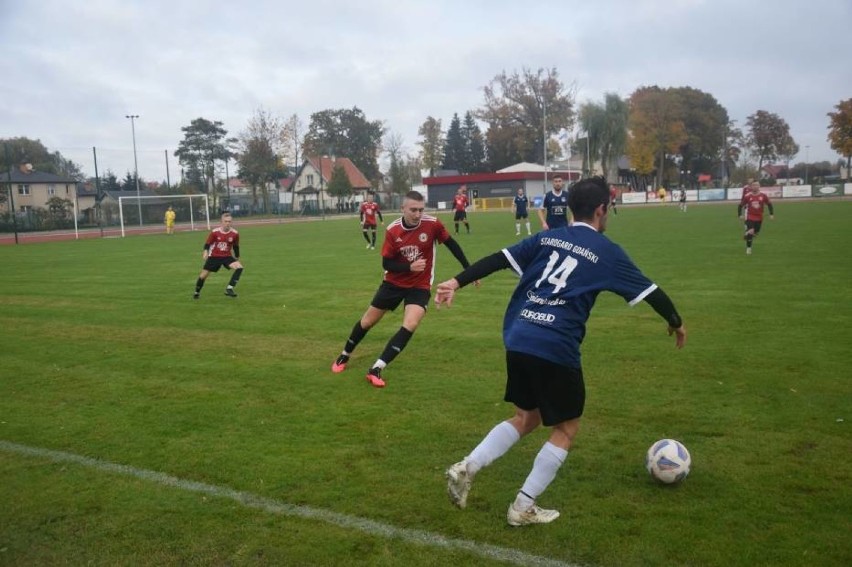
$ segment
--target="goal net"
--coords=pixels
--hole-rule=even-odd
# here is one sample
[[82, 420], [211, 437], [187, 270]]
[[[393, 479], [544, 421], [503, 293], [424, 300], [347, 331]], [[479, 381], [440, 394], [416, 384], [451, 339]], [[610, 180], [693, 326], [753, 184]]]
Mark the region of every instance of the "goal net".
[[210, 231], [209, 203], [207, 194], [187, 195], [124, 196], [118, 198], [120, 226], [122, 238], [129, 232], [146, 232], [165, 231], [165, 218], [166, 212], [170, 206], [175, 213], [174, 230], [195, 230], [200, 227]]

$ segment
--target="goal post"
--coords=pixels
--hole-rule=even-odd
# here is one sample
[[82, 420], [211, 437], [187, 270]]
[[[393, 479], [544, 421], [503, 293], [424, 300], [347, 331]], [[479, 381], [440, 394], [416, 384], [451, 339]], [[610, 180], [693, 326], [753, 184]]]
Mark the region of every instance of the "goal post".
[[[163, 228], [165, 212], [170, 205], [176, 212], [175, 225], [189, 225], [190, 230], [196, 230], [196, 225], [203, 223], [207, 230], [211, 230], [208, 194], [178, 194], [174, 195], [122, 196], [118, 199], [121, 234], [123, 238], [132, 227], [127, 222], [138, 222], [140, 232], [152, 232], [154, 227]], [[128, 207], [126, 215], [125, 204], [132, 204], [136, 206]]]

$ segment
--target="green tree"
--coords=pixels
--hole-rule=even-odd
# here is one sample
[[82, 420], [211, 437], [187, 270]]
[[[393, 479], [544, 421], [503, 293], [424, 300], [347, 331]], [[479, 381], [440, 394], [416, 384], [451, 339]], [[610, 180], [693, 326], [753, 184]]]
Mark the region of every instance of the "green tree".
[[351, 109], [325, 110], [312, 114], [310, 124], [303, 143], [302, 151], [305, 156], [326, 154], [330, 152], [336, 155], [347, 157], [355, 164], [368, 179], [375, 181], [380, 176], [377, 158], [381, 149], [381, 142], [386, 130], [381, 121], [369, 121], [357, 106]]
[[545, 139], [573, 126], [574, 118], [574, 87], [566, 88], [559, 79], [556, 68], [546, 70], [541, 68], [534, 72], [524, 67], [521, 72], [508, 74], [504, 71], [484, 87], [485, 103], [476, 113], [476, 117], [484, 121], [488, 126], [486, 133], [486, 151], [492, 169], [499, 169], [520, 161], [542, 162]]
[[578, 122], [581, 128], [585, 131], [586, 137], [583, 139], [584, 143], [580, 144], [578, 139], [577, 148], [583, 157], [583, 167], [584, 175], [590, 175], [594, 173], [594, 163], [601, 159], [601, 147], [605, 135], [606, 115], [606, 109], [602, 104], [590, 102], [580, 105], [578, 112]]
[[[22, 164], [28, 163], [32, 165], [34, 170], [65, 176], [80, 181], [84, 179], [80, 166], [71, 160], [66, 159], [59, 151], [51, 152], [44, 146], [40, 140], [34, 140], [24, 137], [15, 137], [11, 138], [0, 139], [0, 170], [5, 171], [12, 167], [16, 167]], [[6, 149], [1, 148], [5, 145]]]
[[848, 177], [852, 168], [852, 97], [840, 102], [835, 106], [836, 112], [827, 113], [830, 119], [828, 140], [832, 149], [833, 149], [846, 158], [846, 172]]
[[518, 135], [518, 129], [510, 126], [504, 127], [498, 124], [493, 124], [488, 127], [485, 135], [488, 160], [489, 167], [493, 170], [498, 170], [523, 160], [523, 156], [528, 154], [529, 141]]
[[62, 198], [58, 196], [51, 196], [45, 203], [51, 218], [56, 221], [63, 221], [68, 219], [73, 209], [73, 202], [68, 199]]
[[[125, 191], [136, 191], [137, 185], [136, 180], [136, 176], [132, 174], [128, 171], [124, 179], [120, 183], [120, 190]], [[144, 184], [140, 177], [139, 184], [140, 187]]]
[[332, 168], [331, 178], [328, 183], [327, 190], [330, 195], [342, 199], [349, 198], [353, 192], [353, 188], [344, 168], [342, 165], [337, 164]]
[[472, 113], [468, 110], [465, 114], [461, 127], [461, 134], [464, 146], [461, 163], [461, 170], [466, 173], [481, 172], [485, 170], [485, 145], [482, 133], [474, 118]]
[[397, 195], [402, 195], [411, 189], [411, 183], [409, 171], [404, 153], [403, 142], [402, 136], [396, 133], [389, 133], [385, 138], [384, 144], [390, 163], [388, 174], [390, 181], [390, 193]]
[[441, 168], [441, 164], [443, 159], [444, 139], [441, 120], [429, 116], [419, 128], [418, 134], [422, 139], [417, 143], [421, 146], [420, 157], [421, 161], [424, 167], [428, 169], [430, 176], [434, 175], [435, 171]]
[[773, 163], [781, 156], [796, 155], [793, 149], [796, 145], [789, 131], [789, 126], [784, 119], [776, 114], [763, 110], [759, 110], [747, 118], [748, 134], [747, 143], [758, 157], [757, 168], [759, 172], [765, 163]]
[[[227, 138], [227, 131], [221, 121], [211, 121], [201, 117], [191, 121], [190, 126], [185, 126], [181, 128], [185, 138], [179, 142], [178, 148], [174, 153], [185, 170], [184, 180], [195, 185], [197, 190], [208, 194], [216, 173], [214, 165], [217, 160], [223, 160], [230, 157], [228, 146], [232, 141]], [[214, 190], [212, 207], [216, 209], [216, 195]]]
[[266, 212], [269, 199], [268, 190], [270, 183], [274, 183], [278, 178], [284, 175], [282, 154], [287, 144], [286, 123], [268, 111], [261, 108], [255, 111], [246, 128], [238, 137], [236, 158], [238, 166], [237, 177], [249, 184], [252, 194], [252, 209], [258, 211], [258, 189], [264, 197], [262, 210]]
[[465, 144], [461, 129], [461, 123], [458, 114], [455, 112], [446, 135], [443, 152], [442, 169], [463, 171], [463, 167], [465, 148]]
[[719, 161], [719, 156], [725, 144], [725, 137], [729, 121], [728, 113], [713, 96], [700, 90], [689, 87], [667, 89], [667, 93], [677, 99], [686, 136], [685, 141], [680, 145], [678, 152], [681, 158], [681, 166], [694, 172], [712, 172]]

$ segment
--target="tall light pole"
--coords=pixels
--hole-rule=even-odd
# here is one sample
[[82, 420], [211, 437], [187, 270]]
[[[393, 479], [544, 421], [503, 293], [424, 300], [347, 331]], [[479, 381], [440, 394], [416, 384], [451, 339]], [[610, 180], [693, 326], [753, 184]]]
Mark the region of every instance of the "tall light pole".
[[544, 177], [543, 181], [544, 185], [544, 194], [546, 195], [548, 191], [547, 186], [548, 173], [547, 152], [547, 142], [546, 119], [546, 100], [543, 93], [542, 96], [542, 114], [543, 129], [542, 133], [543, 147], [543, 163]]
[[132, 133], [133, 145], [135, 174], [137, 198], [139, 220], [140, 228], [142, 225], [142, 217], [141, 200], [138, 170], [137, 152], [136, 148], [135, 129], [135, 119], [139, 119], [139, 115], [126, 115], [126, 118], [131, 119]]
[[809, 162], [809, 145], [805, 145], [806, 150], [806, 154], [805, 173], [805, 185], [808, 185]]

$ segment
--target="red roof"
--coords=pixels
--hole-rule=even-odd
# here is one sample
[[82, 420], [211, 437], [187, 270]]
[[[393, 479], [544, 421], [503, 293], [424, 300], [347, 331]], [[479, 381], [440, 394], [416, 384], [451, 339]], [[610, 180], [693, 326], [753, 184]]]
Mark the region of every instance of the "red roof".
[[322, 169], [321, 174], [326, 183], [331, 180], [333, 169], [337, 166], [342, 166], [348, 177], [353, 189], [368, 189], [372, 186], [369, 181], [357, 167], [349, 158], [341, 157], [336, 158], [323, 156], [322, 158], [316, 157], [309, 157], [308, 160], [315, 169], [320, 170], [320, 162]]
[[780, 165], [770, 164], [763, 166], [763, 170], [773, 177], [778, 177], [779, 173], [780, 173], [786, 169], [786, 166]]

